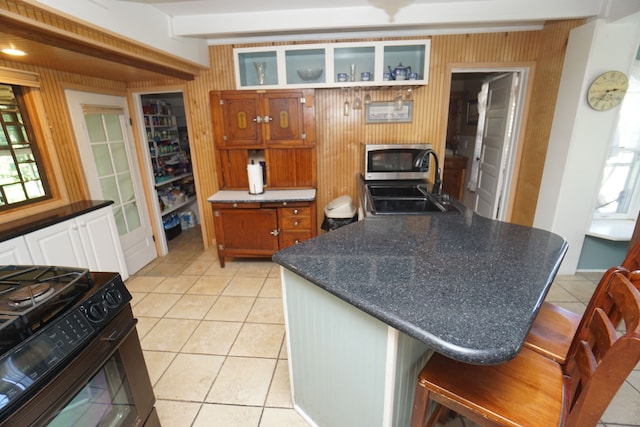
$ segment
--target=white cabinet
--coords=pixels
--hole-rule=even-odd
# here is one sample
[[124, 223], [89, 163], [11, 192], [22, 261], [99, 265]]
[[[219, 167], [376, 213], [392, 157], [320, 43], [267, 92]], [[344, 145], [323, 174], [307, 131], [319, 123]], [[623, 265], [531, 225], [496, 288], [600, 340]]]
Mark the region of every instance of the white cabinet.
[[0, 265], [31, 265], [33, 262], [25, 240], [23, 236], [21, 236], [1, 243], [0, 241]]
[[119, 272], [124, 281], [128, 278], [128, 274], [113, 214], [112, 208], [108, 206], [25, 235], [26, 245], [32, 256], [34, 264], [88, 268], [92, 271]]
[[[292, 45], [270, 47], [234, 48], [236, 89], [299, 88], [359, 87], [424, 85], [428, 83], [430, 48], [430, 39], [393, 41]], [[396, 80], [384, 75], [398, 66], [411, 68], [411, 73], [415, 73], [412, 79]], [[259, 80], [258, 63], [264, 73], [261, 85]], [[304, 76], [305, 69], [319, 72], [310, 76]], [[361, 76], [363, 72], [372, 74], [369, 80], [363, 80]], [[340, 81], [338, 73], [345, 73], [347, 77], [346, 81]], [[354, 68], [353, 79], [350, 78], [352, 64]]]

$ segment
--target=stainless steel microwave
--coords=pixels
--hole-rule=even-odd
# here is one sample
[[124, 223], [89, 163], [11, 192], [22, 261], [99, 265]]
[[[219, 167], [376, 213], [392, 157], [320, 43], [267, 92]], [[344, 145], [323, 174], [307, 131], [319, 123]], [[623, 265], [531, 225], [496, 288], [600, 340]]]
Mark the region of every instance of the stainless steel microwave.
[[363, 174], [365, 180], [406, 180], [427, 179], [429, 175], [429, 164], [430, 156], [425, 156], [425, 151], [433, 148], [431, 144], [417, 144], [364, 144], [364, 170]]

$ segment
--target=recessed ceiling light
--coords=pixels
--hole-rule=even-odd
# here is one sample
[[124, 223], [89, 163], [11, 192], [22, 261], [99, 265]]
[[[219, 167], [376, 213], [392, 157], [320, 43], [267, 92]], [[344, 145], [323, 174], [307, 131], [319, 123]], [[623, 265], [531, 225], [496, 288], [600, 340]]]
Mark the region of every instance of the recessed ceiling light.
[[8, 55], [17, 56], [24, 56], [27, 54], [23, 51], [18, 49], [10, 48], [4, 48], [3, 50], [2, 48], [2, 53], [4, 53]]

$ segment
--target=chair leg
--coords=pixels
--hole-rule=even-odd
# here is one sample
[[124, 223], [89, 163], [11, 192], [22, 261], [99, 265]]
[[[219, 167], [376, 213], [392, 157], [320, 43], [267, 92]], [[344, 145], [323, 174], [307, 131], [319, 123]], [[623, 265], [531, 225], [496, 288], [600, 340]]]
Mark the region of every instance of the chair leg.
[[414, 399], [412, 415], [411, 422], [411, 427], [424, 427], [424, 424], [426, 416], [429, 399], [428, 395], [429, 393], [427, 389], [419, 384], [416, 387]]
[[417, 385], [415, 394], [411, 422], [411, 427], [430, 427], [437, 423], [445, 424], [450, 409], [436, 402], [433, 402], [435, 407], [433, 412], [425, 424], [425, 419], [428, 411], [430, 399], [429, 398], [429, 392], [427, 388]]
[[433, 402], [435, 406], [434, 410], [431, 416], [426, 423], [426, 427], [431, 427], [437, 423], [440, 424], [445, 424], [447, 420], [449, 412], [448, 408], [436, 402]]

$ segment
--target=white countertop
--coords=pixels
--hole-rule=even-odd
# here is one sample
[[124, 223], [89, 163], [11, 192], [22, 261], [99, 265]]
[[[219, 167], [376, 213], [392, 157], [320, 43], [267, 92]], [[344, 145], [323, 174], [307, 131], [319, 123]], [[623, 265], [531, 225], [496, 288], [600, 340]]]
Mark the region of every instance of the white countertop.
[[255, 195], [248, 192], [248, 190], [222, 190], [207, 198], [209, 202], [235, 203], [242, 202], [268, 202], [291, 201], [311, 201], [315, 200], [316, 193], [316, 189], [296, 189], [294, 190], [266, 190], [264, 193]]

